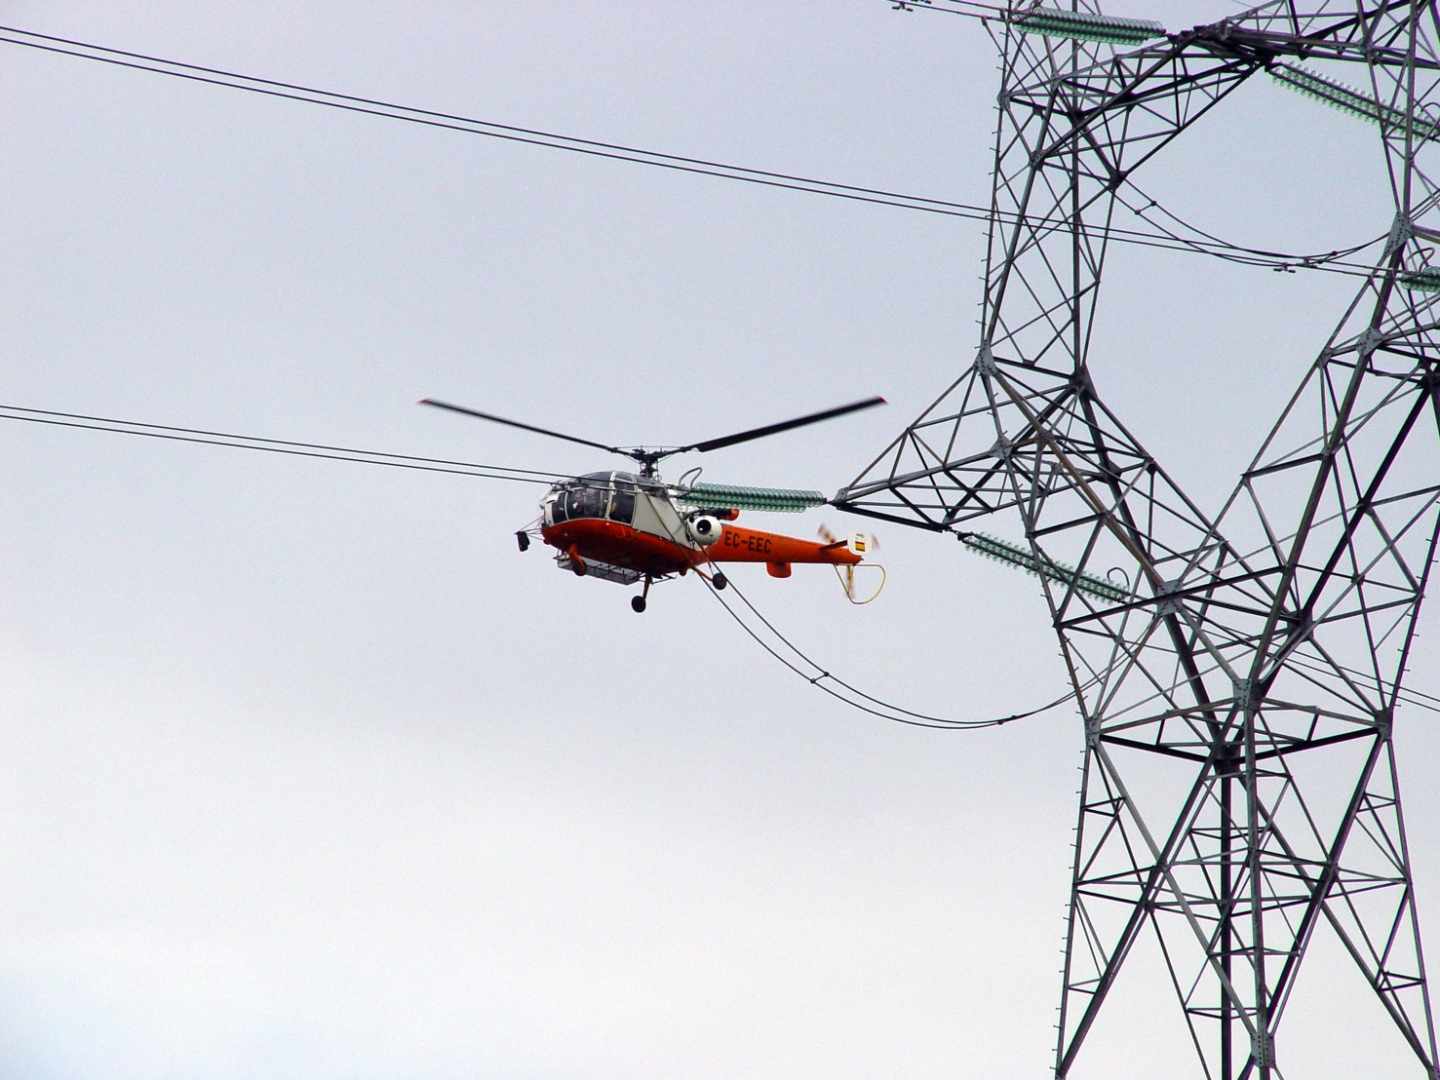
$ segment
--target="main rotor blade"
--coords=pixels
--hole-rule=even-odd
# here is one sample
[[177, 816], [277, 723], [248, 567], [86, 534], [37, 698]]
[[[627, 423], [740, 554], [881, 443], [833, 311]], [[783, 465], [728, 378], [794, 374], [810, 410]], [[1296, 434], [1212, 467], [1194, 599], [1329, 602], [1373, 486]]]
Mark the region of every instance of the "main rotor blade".
[[464, 415], [510, 426], [540, 434], [612, 452], [625, 453], [619, 448], [543, 428], [485, 413], [465, 407], [429, 398], [419, 400], [419, 404], [431, 406]]
[[783, 432], [795, 428], [837, 417], [885, 403], [885, 399], [879, 395], [870, 398], [796, 418], [679, 448], [676, 452], [693, 450], [702, 452], [717, 449]]

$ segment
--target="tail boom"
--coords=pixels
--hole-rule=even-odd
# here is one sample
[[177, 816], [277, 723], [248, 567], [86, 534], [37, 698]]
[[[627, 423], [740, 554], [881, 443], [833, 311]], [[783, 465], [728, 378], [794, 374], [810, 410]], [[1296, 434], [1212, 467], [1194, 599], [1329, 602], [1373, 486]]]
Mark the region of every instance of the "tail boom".
[[760, 562], [774, 564], [808, 563], [847, 566], [861, 563], [861, 557], [850, 550], [845, 543], [821, 544], [726, 523], [721, 537], [704, 551], [709, 560], [716, 562]]

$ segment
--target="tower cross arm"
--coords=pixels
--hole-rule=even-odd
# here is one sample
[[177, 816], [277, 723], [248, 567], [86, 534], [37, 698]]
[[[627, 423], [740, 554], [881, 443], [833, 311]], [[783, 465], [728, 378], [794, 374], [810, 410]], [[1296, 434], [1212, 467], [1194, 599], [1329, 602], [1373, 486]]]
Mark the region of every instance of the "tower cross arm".
[[1280, 57], [1299, 59], [1313, 58], [1355, 62], [1387, 67], [1440, 71], [1440, 59], [1407, 49], [1405, 27], [1411, 15], [1412, 0], [1385, 0], [1379, 3], [1361, 3], [1343, 13], [1333, 8], [1302, 12], [1287, 0], [1277, 3], [1265, 4], [1214, 24], [1197, 27], [1185, 34], [1200, 47], [1249, 56], [1263, 64]]

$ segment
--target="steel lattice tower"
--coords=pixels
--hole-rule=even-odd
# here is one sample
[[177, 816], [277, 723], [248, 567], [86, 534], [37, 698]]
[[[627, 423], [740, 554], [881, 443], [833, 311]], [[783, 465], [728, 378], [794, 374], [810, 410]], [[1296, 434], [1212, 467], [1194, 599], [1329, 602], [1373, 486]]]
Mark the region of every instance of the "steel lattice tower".
[[[1433, 1], [1298, 7], [1278, 1], [1179, 35], [1081, 10], [1014, 12], [993, 24], [1004, 56], [981, 335], [974, 359], [957, 381], [836, 498], [849, 511], [967, 537], [978, 519], [1003, 512], [1021, 524], [1043, 588], [1084, 721], [1085, 754], [1068, 918], [1055, 1075], [1068, 1076], [1135, 943], [1154, 934], [1205, 1078], [1283, 1077], [1275, 1039], [1314, 933], [1328, 923], [1429, 1078], [1440, 1077], [1392, 740], [1394, 714], [1440, 524], [1440, 275], [1426, 260], [1440, 236], [1440, 189], [1422, 166], [1440, 152], [1440, 22]], [[1198, 508], [1106, 405], [1091, 374], [1091, 331], [1113, 217], [1134, 172], [1245, 80], [1262, 71], [1376, 123], [1396, 209], [1381, 256], [1217, 516]], [[1130, 583], [1108, 595], [1082, 586], [1120, 565]], [[1358, 92], [1332, 78], [1349, 71]]]

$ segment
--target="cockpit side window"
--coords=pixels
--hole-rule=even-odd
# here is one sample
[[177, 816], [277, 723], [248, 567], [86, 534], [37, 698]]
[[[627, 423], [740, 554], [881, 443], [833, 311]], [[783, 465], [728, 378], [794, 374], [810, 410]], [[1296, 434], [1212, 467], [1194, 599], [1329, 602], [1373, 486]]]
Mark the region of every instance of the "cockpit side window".
[[550, 506], [551, 523], [558, 524], [568, 521], [569, 515], [568, 507], [569, 493], [562, 490], [557, 493]]
[[635, 496], [634, 489], [627, 487], [622, 483], [617, 486], [613, 496], [610, 514], [611, 519], [618, 522], [629, 524], [633, 521], [635, 502]]

